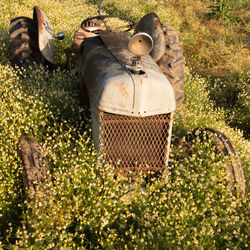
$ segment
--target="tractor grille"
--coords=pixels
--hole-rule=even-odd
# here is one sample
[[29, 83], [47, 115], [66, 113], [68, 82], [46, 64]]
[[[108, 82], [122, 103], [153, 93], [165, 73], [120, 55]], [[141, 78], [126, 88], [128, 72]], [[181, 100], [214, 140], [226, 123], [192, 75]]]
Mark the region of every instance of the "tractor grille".
[[105, 161], [115, 166], [116, 170], [120, 172], [136, 171], [151, 172], [155, 172], [161, 170], [167, 166], [169, 146], [171, 133], [171, 114], [158, 115], [140, 118], [113, 114], [102, 112], [101, 115], [101, 129], [100, 134], [101, 152], [103, 153]]

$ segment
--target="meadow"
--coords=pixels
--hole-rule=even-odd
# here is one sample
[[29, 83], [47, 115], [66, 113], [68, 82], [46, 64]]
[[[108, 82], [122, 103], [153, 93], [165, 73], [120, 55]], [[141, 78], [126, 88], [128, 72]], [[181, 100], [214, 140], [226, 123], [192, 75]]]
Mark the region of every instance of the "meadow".
[[[250, 151], [249, 50], [249, 6], [246, 1], [236, 0], [171, 0], [167, 1], [133, 0], [74, 0], [6, 0], [0, 2], [0, 248], [30, 248], [39, 249], [62, 248], [147, 249], [247, 249], [249, 240], [249, 173]], [[225, 171], [228, 160], [219, 157], [209, 143], [196, 143], [193, 154], [187, 155], [179, 147], [178, 158], [170, 157], [169, 170], [160, 178], [153, 178], [147, 182], [142, 174], [130, 180], [121, 176], [114, 178], [112, 166], [102, 164], [102, 159], [94, 150], [89, 119], [79, 100], [79, 92], [80, 84], [78, 74], [65, 71], [66, 57], [63, 49], [73, 46], [73, 35], [85, 18], [96, 14], [100, 7], [108, 14], [126, 15], [138, 21], [147, 12], [156, 12], [163, 23], [169, 23], [177, 29], [182, 43], [186, 63], [185, 70], [185, 102], [176, 110], [173, 131], [178, 137], [184, 137], [193, 129], [200, 126], [213, 128], [222, 132], [231, 140], [241, 160], [246, 182], [246, 196], [234, 195], [229, 191], [228, 178]], [[52, 73], [43, 67], [27, 73], [12, 69], [8, 55], [9, 21], [16, 16], [32, 17], [35, 4], [44, 10], [50, 19], [53, 33], [63, 31], [67, 37], [62, 41], [54, 41], [56, 68]], [[17, 150], [18, 141], [21, 135], [31, 136], [40, 142], [43, 146], [50, 169], [51, 180], [37, 187], [37, 193], [31, 193], [28, 199], [22, 191], [22, 163]]]

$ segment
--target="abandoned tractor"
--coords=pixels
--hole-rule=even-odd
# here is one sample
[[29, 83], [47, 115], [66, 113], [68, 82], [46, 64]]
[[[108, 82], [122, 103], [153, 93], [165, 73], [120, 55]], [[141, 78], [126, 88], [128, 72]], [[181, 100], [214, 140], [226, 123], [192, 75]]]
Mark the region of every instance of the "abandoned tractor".
[[[161, 23], [157, 15], [153, 13], [146, 14], [137, 24], [131, 19], [123, 16], [104, 15], [100, 9], [98, 16], [88, 18], [82, 22], [80, 27], [74, 35], [75, 49], [77, 53], [77, 59], [83, 84], [82, 90], [82, 96], [88, 99], [92, 120], [92, 132], [94, 144], [97, 151], [102, 154], [106, 162], [114, 166], [116, 171], [125, 173], [140, 171], [147, 173], [155, 173], [167, 168], [169, 158], [174, 111], [182, 102], [184, 98], [184, 59], [182, 51], [182, 44], [179, 40], [177, 31], [170, 25]], [[40, 64], [54, 65], [53, 38], [48, 17], [39, 7], [34, 7], [33, 19], [21, 16], [10, 21], [10, 35], [9, 46], [10, 60], [13, 66], [17, 65], [21, 67], [36, 67]], [[200, 128], [193, 131], [193, 137], [211, 137], [221, 153], [230, 156], [234, 163], [227, 169], [232, 183], [237, 183], [243, 193], [244, 191], [244, 177], [240, 161], [229, 140], [221, 133], [212, 129]], [[31, 161], [23, 165], [34, 166], [35, 171], [43, 171], [43, 165], [32, 159], [32, 152], [36, 151], [35, 142], [28, 138], [20, 139], [22, 157]], [[108, 24], [110, 19], [116, 19], [123, 24], [119, 27], [113, 28]], [[27, 182], [27, 167], [25, 171], [26, 183], [33, 183], [32, 176]], [[60, 39], [64, 37], [62, 33], [53, 36]], [[68, 50], [67, 55], [70, 60], [70, 54]], [[38, 151], [42, 154], [40, 146]]]

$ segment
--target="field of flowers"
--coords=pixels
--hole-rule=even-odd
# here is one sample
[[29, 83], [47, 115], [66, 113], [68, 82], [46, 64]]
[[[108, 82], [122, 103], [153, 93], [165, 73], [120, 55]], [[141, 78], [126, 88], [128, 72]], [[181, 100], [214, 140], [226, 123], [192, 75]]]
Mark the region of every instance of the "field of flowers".
[[[0, 248], [33, 248], [38, 249], [61, 248], [153, 249], [198, 248], [241, 249], [248, 248], [249, 236], [249, 178], [250, 146], [248, 129], [249, 113], [249, 75], [246, 70], [247, 66], [242, 58], [233, 64], [234, 70], [230, 71], [226, 58], [221, 71], [215, 61], [208, 65], [201, 63], [207, 54], [197, 54], [197, 61], [201, 66], [200, 70], [194, 66], [194, 51], [191, 51], [191, 28], [198, 16], [192, 16], [194, 5], [198, 14], [205, 12], [204, 5], [209, 6], [213, 1], [171, 1], [168, 5], [164, 1], [104, 0], [90, 1], [50, 0], [9, 0], [0, 2], [0, 190]], [[163, 22], [167, 22], [181, 30], [180, 35], [184, 41], [184, 49], [186, 61], [185, 103], [175, 112], [174, 133], [182, 138], [191, 130], [198, 126], [210, 127], [223, 132], [232, 142], [240, 157], [246, 180], [246, 196], [237, 198], [229, 192], [228, 181], [225, 171], [227, 160], [219, 157], [209, 143], [196, 144], [192, 155], [187, 155], [178, 148], [178, 160], [171, 156], [169, 171], [160, 178], [153, 178], [148, 181], [140, 175], [135, 179], [127, 179], [121, 176], [114, 178], [112, 166], [103, 166], [102, 160], [93, 149], [89, 119], [79, 101], [79, 88], [80, 84], [77, 73], [70, 73], [64, 70], [65, 58], [63, 51], [66, 47], [72, 46], [72, 35], [82, 21], [90, 15], [95, 15], [100, 6], [108, 13], [128, 15], [137, 20], [147, 12], [154, 11], [158, 14]], [[19, 16], [32, 17], [33, 5], [37, 5], [45, 11], [50, 19], [54, 33], [62, 31], [67, 35], [64, 41], [55, 41], [57, 69], [52, 73], [42, 68], [27, 73], [12, 69], [8, 57], [8, 33], [10, 19]], [[36, 194], [31, 194], [28, 199], [22, 191], [22, 163], [17, 151], [18, 140], [23, 134], [36, 139], [43, 145], [50, 169], [51, 180], [38, 186]], [[238, 56], [247, 50], [227, 47], [228, 52]], [[184, 16], [176, 13], [185, 10], [180, 4], [186, 4], [185, 13], [189, 13], [191, 17], [188, 24]], [[228, 99], [233, 92], [237, 98], [227, 106]], [[220, 76], [224, 70], [230, 77]], [[214, 18], [209, 25], [216, 27]], [[225, 89], [230, 92], [225, 96]]]

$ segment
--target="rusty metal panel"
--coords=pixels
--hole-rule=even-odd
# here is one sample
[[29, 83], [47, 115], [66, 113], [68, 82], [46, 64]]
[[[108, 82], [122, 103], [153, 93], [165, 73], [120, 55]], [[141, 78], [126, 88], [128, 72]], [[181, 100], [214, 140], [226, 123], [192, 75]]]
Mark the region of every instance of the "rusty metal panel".
[[79, 49], [81, 44], [84, 40], [84, 39], [92, 37], [95, 37], [99, 35], [93, 33], [93, 31], [100, 30], [104, 30], [105, 28], [106, 27], [96, 26], [90, 26], [92, 27], [87, 27], [86, 30], [84, 30], [81, 28], [78, 29], [75, 33], [73, 39], [74, 37], [74, 42], [76, 46], [77, 49]]
[[39, 48], [42, 54], [45, 58], [48, 61], [53, 64], [54, 64], [54, 55], [53, 42], [52, 38], [53, 38], [52, 34], [49, 20], [45, 12], [38, 7], [36, 5], [34, 8], [34, 20], [35, 18], [37, 19], [38, 27], [38, 32]]
[[106, 47], [113, 55], [119, 61], [125, 64], [131, 64], [131, 60], [135, 55], [129, 50], [128, 45], [131, 34], [128, 32], [123, 32], [105, 31], [99, 31], [99, 34]]
[[104, 156], [105, 161], [116, 167], [116, 171], [124, 173], [135, 172], [141, 171], [145, 173], [154, 172], [165, 169], [167, 166], [172, 126], [172, 113], [138, 118], [139, 117], [132, 117], [101, 112], [100, 115], [100, 148], [101, 152]]
[[[154, 60], [148, 55], [142, 57], [139, 65], [142, 69], [142, 74], [133, 74], [122, 62], [117, 60], [117, 58], [133, 63], [131, 59], [126, 58], [128, 49], [120, 51], [113, 49], [111, 54], [99, 36], [85, 39], [81, 46], [80, 68], [90, 97], [90, 102], [92, 107], [96, 107], [100, 110], [110, 113], [131, 116], [141, 117], [169, 113], [173, 112], [175, 109], [175, 99], [173, 89], [171, 85]], [[117, 44], [123, 44], [119, 40], [117, 40]]]

